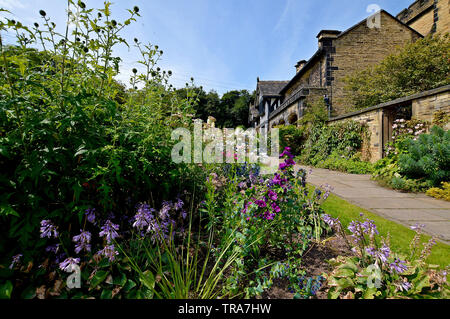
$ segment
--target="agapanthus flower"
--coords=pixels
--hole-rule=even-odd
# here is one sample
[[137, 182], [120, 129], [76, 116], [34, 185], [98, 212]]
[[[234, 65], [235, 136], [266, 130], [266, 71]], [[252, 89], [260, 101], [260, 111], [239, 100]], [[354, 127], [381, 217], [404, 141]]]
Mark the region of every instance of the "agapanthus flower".
[[389, 265], [389, 266], [392, 271], [396, 271], [398, 273], [402, 273], [406, 271], [408, 269], [406, 265], [406, 262], [401, 260], [397, 258], [395, 258], [394, 262], [390, 264]]
[[18, 254], [12, 257], [12, 262], [9, 267], [9, 269], [13, 269], [14, 265], [20, 262], [20, 260], [23, 256], [22, 254]]
[[108, 219], [102, 227], [101, 226], [101, 231], [99, 234], [100, 237], [106, 237], [107, 242], [111, 244], [112, 240], [120, 236], [119, 235], [117, 232], [119, 228], [119, 226], [115, 224], [114, 224], [109, 220]]
[[41, 233], [40, 237], [43, 238], [47, 237], [48, 238], [52, 238], [52, 236], [55, 238], [59, 237], [58, 236], [58, 232], [56, 226], [53, 225], [51, 221], [52, 220], [42, 220], [40, 224], [41, 225], [40, 229], [40, 233]]
[[85, 250], [89, 252], [91, 251], [91, 247], [90, 243], [91, 239], [91, 233], [88, 231], [84, 231], [80, 230], [81, 233], [78, 235], [73, 237], [73, 242], [76, 242], [75, 251], [78, 255], [82, 250]]
[[90, 209], [86, 209], [85, 214], [88, 222], [91, 222], [89, 223], [95, 224], [96, 215], [95, 214], [95, 208], [88, 208]]
[[110, 262], [112, 262], [116, 259], [115, 258], [119, 253], [119, 252], [115, 250], [115, 246], [113, 245], [107, 245], [101, 250], [97, 252], [97, 255], [103, 256], [109, 259]]
[[73, 270], [74, 265], [78, 265], [80, 261], [80, 259], [79, 258], [75, 258], [69, 257], [59, 264], [59, 268], [64, 271], [68, 272], [72, 272], [74, 269]]

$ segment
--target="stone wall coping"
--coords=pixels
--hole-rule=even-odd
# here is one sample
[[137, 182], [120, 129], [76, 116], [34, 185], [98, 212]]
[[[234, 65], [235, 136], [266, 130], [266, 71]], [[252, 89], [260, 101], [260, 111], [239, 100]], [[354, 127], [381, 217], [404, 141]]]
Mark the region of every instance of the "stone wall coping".
[[422, 92], [409, 96], [396, 99], [395, 100], [383, 103], [361, 110], [345, 114], [340, 116], [334, 117], [329, 119], [328, 122], [332, 122], [349, 118], [366, 113], [384, 108], [401, 104], [422, 98], [450, 91], [450, 85], [444, 86], [427, 91]]

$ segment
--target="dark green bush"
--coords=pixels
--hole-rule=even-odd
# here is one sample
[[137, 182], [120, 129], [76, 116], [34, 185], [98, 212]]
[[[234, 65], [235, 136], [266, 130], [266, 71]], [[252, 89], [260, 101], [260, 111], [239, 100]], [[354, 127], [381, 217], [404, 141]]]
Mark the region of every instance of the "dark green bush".
[[350, 158], [354, 155], [361, 149], [364, 139], [367, 134], [367, 130], [365, 126], [355, 121], [347, 121], [341, 123], [330, 125], [320, 125], [312, 126], [309, 133], [309, 137], [305, 144], [300, 158], [303, 163], [313, 165], [318, 165], [320, 162], [324, 161], [334, 152], [345, 157]]
[[405, 154], [400, 154], [398, 162], [400, 173], [409, 178], [414, 179], [423, 179], [429, 182], [431, 186], [438, 186], [443, 182], [450, 181], [450, 133], [435, 125], [431, 130], [430, 134], [421, 134], [417, 140], [408, 139], [408, 152]]
[[304, 141], [305, 141], [304, 132], [304, 127], [298, 127], [295, 125], [290, 125], [288, 126], [278, 126], [280, 137], [280, 149], [283, 150], [287, 147], [290, 147], [293, 155], [300, 155]]

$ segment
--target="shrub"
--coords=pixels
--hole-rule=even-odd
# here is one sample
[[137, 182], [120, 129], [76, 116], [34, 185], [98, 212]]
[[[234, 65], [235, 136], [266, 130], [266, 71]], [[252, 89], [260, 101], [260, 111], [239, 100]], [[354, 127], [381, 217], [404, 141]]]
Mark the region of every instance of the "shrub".
[[450, 58], [450, 35], [440, 35], [430, 36], [407, 45], [384, 60], [378, 65], [355, 74], [347, 79], [346, 93], [348, 97], [348, 104], [352, 106], [349, 110], [361, 109], [369, 107], [398, 98], [410, 95], [446, 85], [450, 83], [450, 65], [448, 62]]
[[438, 126], [434, 126], [431, 130], [431, 134], [424, 134], [419, 136], [417, 140], [407, 140], [408, 153], [400, 154], [398, 162], [400, 173], [409, 178], [414, 179], [424, 179], [432, 186], [437, 186], [446, 181], [450, 181], [450, 132], [444, 130]]
[[[305, 143], [300, 159], [303, 163], [315, 166], [321, 165], [325, 160], [330, 166], [331, 158], [328, 162], [327, 160], [333, 153], [333, 158], [337, 159], [343, 156], [348, 159], [352, 158], [361, 148], [364, 140], [367, 136], [368, 132], [365, 126], [355, 121], [347, 121], [341, 123], [330, 125], [318, 125], [311, 127], [308, 139]], [[368, 167], [370, 166], [362, 163], [360, 167], [364, 166]], [[355, 156], [354, 161], [357, 162], [358, 160]]]
[[369, 174], [373, 172], [373, 165], [368, 162], [361, 161], [359, 153], [355, 154], [352, 158], [348, 158], [343, 155], [339, 155], [337, 152], [333, 152], [326, 160], [317, 164], [317, 167], [322, 168], [345, 172], [352, 174]]
[[442, 188], [433, 188], [429, 189], [426, 193], [427, 195], [438, 199], [442, 199], [448, 201], [450, 201], [450, 183], [448, 182], [443, 182], [442, 184]]
[[206, 198], [201, 210], [208, 216], [209, 227], [214, 228], [222, 237], [213, 252], [216, 257], [221, 256], [227, 246], [227, 239], [232, 232], [235, 239], [227, 254], [234, 252], [239, 253], [224, 283], [223, 289], [231, 296], [253, 297], [260, 294], [272, 285], [274, 278], [287, 277], [294, 284], [298, 284], [298, 277], [304, 274], [299, 259], [312, 241], [320, 239], [326, 229], [326, 225], [320, 218], [323, 212], [320, 207], [320, 202], [328, 197], [330, 190], [309, 192], [306, 183], [306, 172], [301, 170], [295, 175], [293, 167], [295, 163], [289, 149], [286, 149], [281, 156], [284, 160], [277, 172], [271, 176], [263, 177], [253, 170], [243, 169], [239, 166], [225, 166], [216, 173], [212, 174], [207, 184]]
[[278, 126], [280, 137], [280, 149], [284, 149], [287, 147], [291, 148], [293, 155], [300, 155], [303, 144], [305, 140], [304, 133], [304, 127], [298, 127], [294, 125], [290, 125], [288, 126]]
[[[156, 46], [135, 41], [141, 57], [144, 73], [134, 69], [130, 80], [132, 88], [127, 90], [113, 78], [118, 75], [120, 58], [112, 55], [117, 44], [126, 42], [119, 33], [139, 16], [137, 10], [130, 10], [127, 18], [114, 24], [97, 20], [97, 12], [80, 8], [80, 27], [65, 37], [56, 33], [48, 17], [44, 17], [43, 29], [30, 29], [16, 23], [0, 21], [0, 30], [17, 31], [17, 47], [5, 47], [0, 43], [1, 64], [0, 83], [0, 164], [3, 168], [0, 177], [0, 190], [2, 194], [0, 201], [0, 251], [2, 264], [9, 264], [13, 255], [22, 254], [24, 260], [31, 265], [28, 272], [38, 277], [44, 272], [39, 266], [46, 260], [46, 241], [39, 237], [39, 223], [43, 220], [52, 220], [60, 232], [59, 237], [64, 247], [71, 247], [72, 236], [78, 234], [86, 209], [95, 209], [99, 220], [117, 214], [115, 222], [121, 227], [126, 221], [121, 219], [127, 212], [134, 211], [135, 203], [150, 200], [155, 208], [164, 199], [172, 198], [186, 189], [191, 191], [195, 184], [202, 186], [203, 180], [195, 178], [201, 173], [194, 167], [174, 164], [171, 160], [171, 130], [175, 127], [189, 127], [194, 99], [190, 94], [183, 99], [177, 97], [168, 85], [168, 73], [158, 70], [155, 65], [162, 53]], [[105, 8], [99, 11], [110, 14], [110, 4], [105, 1]], [[28, 48], [43, 45], [43, 52]], [[32, 279], [36, 285], [42, 278]], [[73, 250], [64, 251], [67, 257]]]

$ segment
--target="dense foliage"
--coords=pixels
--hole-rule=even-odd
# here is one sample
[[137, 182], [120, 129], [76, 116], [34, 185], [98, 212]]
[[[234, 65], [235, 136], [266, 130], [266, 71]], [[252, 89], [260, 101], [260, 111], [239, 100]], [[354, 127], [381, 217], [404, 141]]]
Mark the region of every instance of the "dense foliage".
[[446, 35], [439, 35], [429, 36], [407, 45], [383, 60], [380, 64], [355, 74], [346, 80], [347, 84], [346, 88], [349, 108], [348, 111], [370, 107], [385, 102], [435, 88], [445, 85], [450, 84], [450, 66], [449, 62], [450, 56], [450, 37], [447, 33]]
[[[139, 7], [129, 10], [129, 17], [123, 21], [112, 20], [109, 2], [97, 12], [71, 2], [68, 20], [78, 11], [78, 22], [72, 34], [57, 34], [54, 25], [44, 11], [40, 11], [42, 26], [35, 22], [34, 28], [27, 28], [15, 20], [0, 21], [0, 31], [9, 30], [18, 33], [18, 46], [6, 47], [0, 42], [1, 57], [0, 104], [0, 162], [3, 167], [0, 180], [1, 199], [0, 206], [1, 229], [0, 248], [2, 264], [9, 263], [12, 256], [19, 253], [23, 255], [22, 261], [30, 264], [28, 271], [38, 276], [41, 263], [45, 261], [46, 242], [38, 235], [41, 220], [51, 220], [59, 230], [59, 239], [64, 251], [58, 251], [69, 257], [72, 238], [87, 223], [81, 224], [86, 209], [95, 209], [98, 221], [110, 219], [121, 225], [124, 221], [120, 215], [133, 211], [137, 202], [150, 200], [155, 207], [164, 199], [192, 190], [197, 170], [186, 166], [175, 165], [171, 160], [171, 128], [189, 126], [193, 100], [189, 95], [181, 100], [168, 85], [169, 72], [162, 71], [154, 64], [163, 52], [153, 45], [144, 45], [135, 39], [134, 44], [141, 54], [142, 73], [135, 69], [131, 75], [131, 83], [142, 88], [127, 91], [113, 79], [119, 72], [120, 58], [113, 56], [113, 47], [127, 42], [121, 36], [122, 31], [139, 16]], [[13, 275], [9, 269], [2, 269], [2, 278]], [[42, 52], [32, 48], [41, 45]], [[37, 278], [35, 284], [45, 279]]]
[[393, 142], [388, 145], [386, 150], [387, 156], [375, 164], [374, 168], [373, 177], [385, 185], [400, 190], [415, 192], [422, 192], [434, 186], [438, 186], [443, 182], [449, 181], [449, 165], [448, 161], [450, 149], [448, 140], [449, 132], [438, 126], [432, 127], [430, 133], [426, 134], [427, 124], [417, 120], [412, 120], [408, 121], [400, 119], [394, 122], [393, 129]]
[[[328, 197], [330, 189], [309, 191], [306, 184], [306, 171], [300, 170], [295, 174], [293, 157], [288, 147], [281, 155], [284, 160], [276, 174], [267, 177], [259, 176], [258, 171], [246, 165], [226, 166], [221, 170], [211, 174], [208, 184], [208, 191], [202, 210], [209, 218], [209, 227], [216, 229], [221, 238], [212, 253], [219, 257], [226, 251], [229, 256], [236, 252], [235, 262], [231, 267], [223, 288], [228, 296], [253, 297], [262, 294], [264, 290], [270, 288], [275, 278], [286, 277], [294, 288], [298, 283], [298, 278], [306, 274], [300, 261], [303, 254], [313, 242], [321, 239], [325, 232], [326, 226], [321, 217], [323, 213], [319, 204]], [[232, 234], [234, 241], [230, 244], [228, 239]], [[303, 290], [299, 289], [298, 293], [303, 294]], [[219, 197], [225, 200], [219, 202]]]
[[400, 154], [398, 162], [400, 173], [409, 178], [416, 179], [424, 179], [432, 186], [438, 186], [443, 182], [450, 181], [450, 133], [437, 126], [433, 126], [431, 130], [430, 134], [425, 134], [419, 135], [418, 139], [414, 140], [411, 139], [407, 140], [407, 153]]
[[194, 87], [196, 88], [178, 89], [177, 91], [178, 97], [185, 98], [194, 91], [196, 98], [196, 102], [194, 105], [194, 110], [197, 118], [202, 119], [205, 123], [211, 115], [216, 119], [216, 127], [233, 128], [240, 126], [244, 127], [248, 127], [249, 109], [249, 105], [253, 98], [253, 97], [247, 90], [233, 91], [226, 92], [221, 98], [215, 91], [205, 92], [202, 87]]
[[357, 122], [351, 121], [346, 121], [340, 123], [329, 125], [320, 124], [311, 127], [308, 138], [305, 143], [300, 158], [301, 162], [306, 164], [324, 168], [338, 169], [344, 171], [349, 171], [353, 173], [366, 173], [370, 171], [370, 164], [363, 163], [360, 158], [361, 156], [360, 152], [365, 139], [367, 138], [367, 130], [365, 126]]

